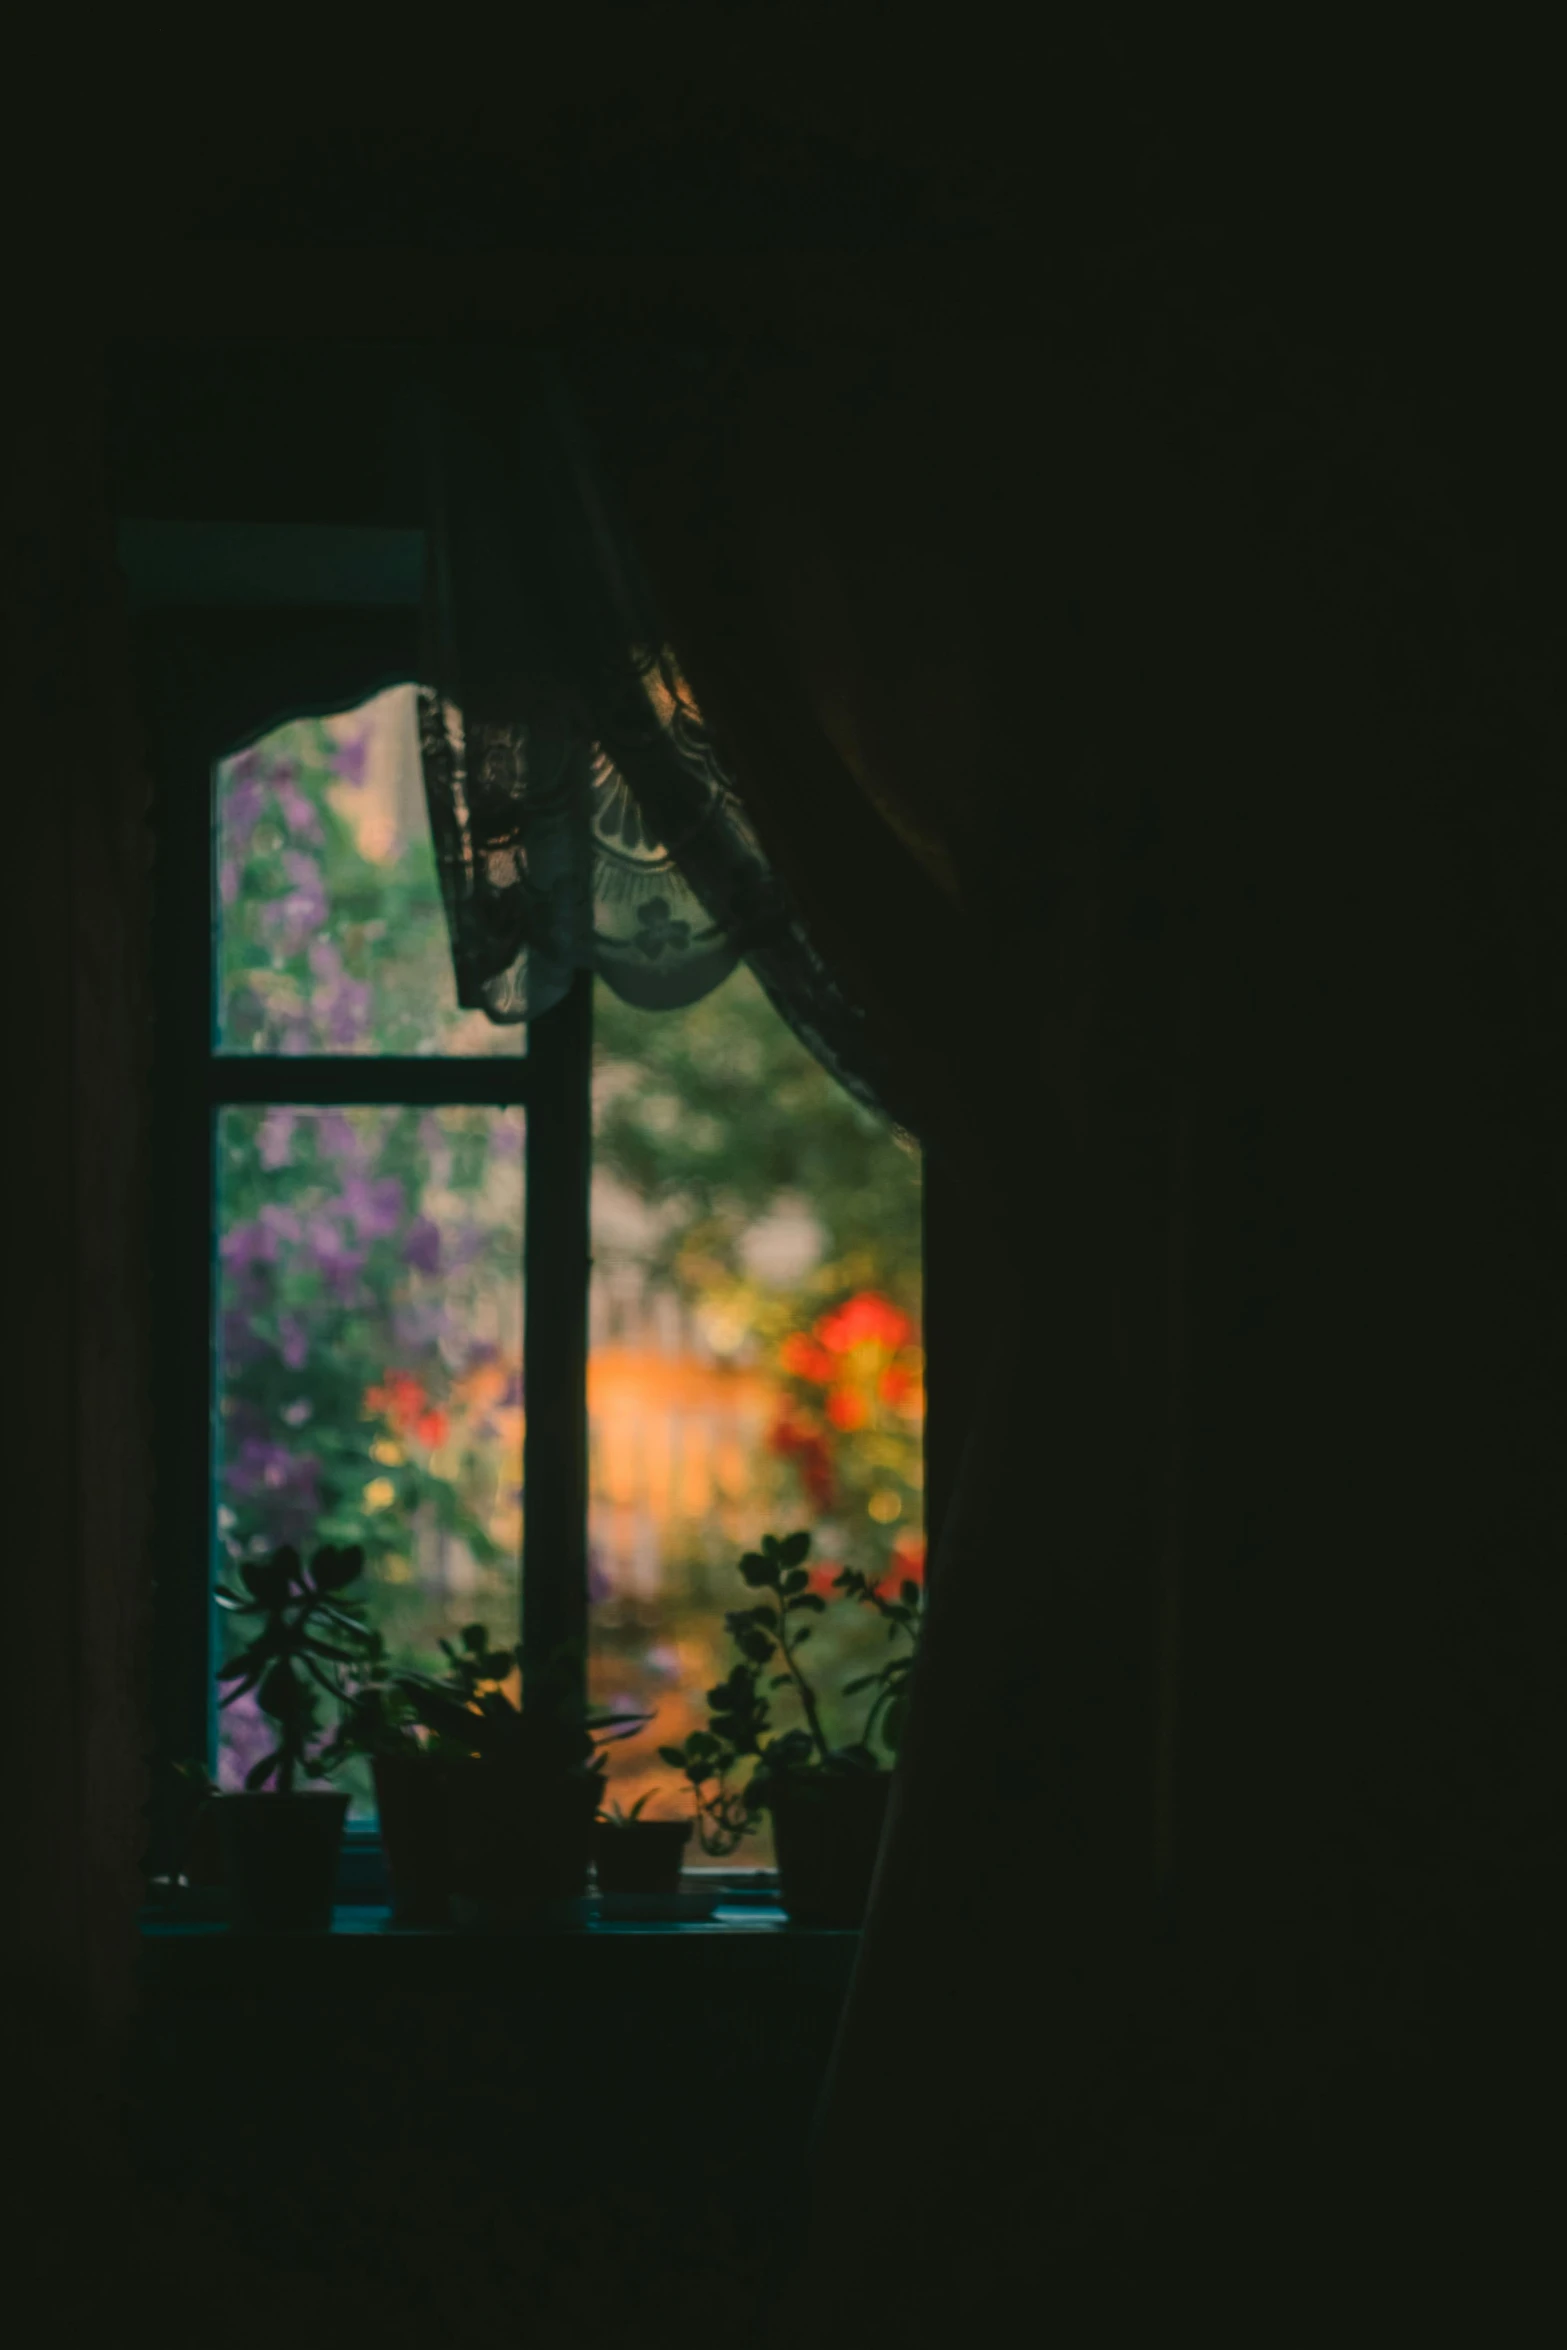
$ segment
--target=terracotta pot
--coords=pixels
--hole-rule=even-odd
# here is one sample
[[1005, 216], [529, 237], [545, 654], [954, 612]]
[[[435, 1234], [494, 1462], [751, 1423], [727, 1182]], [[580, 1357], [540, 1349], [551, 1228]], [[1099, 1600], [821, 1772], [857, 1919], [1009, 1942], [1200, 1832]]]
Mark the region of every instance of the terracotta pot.
[[243, 1932], [320, 1932], [331, 1928], [341, 1842], [349, 1799], [345, 1793], [304, 1792], [293, 1794], [221, 1794], [213, 1803], [222, 1844], [231, 1928]]
[[693, 1833], [690, 1821], [635, 1821], [625, 1824], [599, 1822], [594, 1831], [593, 1853], [598, 1888], [604, 1893], [674, 1894], [678, 1891], [685, 1850]]
[[862, 1924], [886, 1815], [892, 1777], [887, 1773], [836, 1773], [812, 1771], [781, 1778], [767, 1799], [773, 1825], [781, 1904], [792, 1922], [807, 1926], [854, 1928]]
[[382, 1844], [390, 1879], [394, 1923], [407, 1926], [445, 1925], [448, 1921], [452, 1882], [452, 1834], [449, 1806], [449, 1766], [422, 1756], [373, 1756], [372, 1771]]
[[595, 1817], [603, 1794], [598, 1774], [519, 1773], [477, 1762], [454, 1768], [448, 1786], [448, 1811], [451, 1833], [451, 1893], [466, 1904], [509, 1911], [519, 1904], [581, 1901], [586, 1896]]

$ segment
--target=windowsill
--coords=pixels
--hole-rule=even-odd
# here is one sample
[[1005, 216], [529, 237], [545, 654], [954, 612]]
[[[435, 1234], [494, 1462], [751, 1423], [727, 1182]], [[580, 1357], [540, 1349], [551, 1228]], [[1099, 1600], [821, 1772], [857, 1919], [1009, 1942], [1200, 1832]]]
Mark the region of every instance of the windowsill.
[[[603, 1919], [591, 1911], [583, 1924], [545, 1930], [525, 1936], [474, 1935], [453, 1928], [393, 1926], [389, 1906], [359, 1901], [336, 1906], [330, 1936], [308, 1935], [296, 1938], [304, 1947], [339, 1938], [361, 1939], [388, 1936], [397, 1940], [471, 1944], [496, 1940], [571, 1940], [641, 1935], [685, 1937], [806, 1935], [850, 1941], [856, 1938], [855, 1928], [798, 1928], [777, 1905], [753, 1901], [719, 1906], [708, 1920]], [[140, 1927], [145, 1940], [219, 1939], [247, 1943], [260, 1938], [234, 1935], [226, 1921], [213, 1917], [180, 1917], [156, 1910], [144, 1911]], [[277, 1949], [278, 1938], [266, 1937], [267, 1949]]]
[[591, 1913], [581, 1926], [518, 1932], [393, 1927], [389, 1908], [364, 1901], [337, 1907], [330, 1932], [268, 1935], [234, 1932], [224, 1920], [143, 1912], [138, 1972], [143, 1993], [159, 2008], [191, 1998], [269, 2003], [299, 2001], [499, 1998], [505, 2004], [521, 1989], [546, 1999], [582, 1996], [597, 2008], [647, 1996], [675, 1996], [684, 1985], [705, 2000], [727, 1997], [726, 1985], [745, 1998], [796, 1992], [840, 2000], [846, 1992], [859, 1940], [858, 1931], [793, 1925], [780, 1909], [754, 1902], [718, 1909], [709, 1920], [600, 1920]]

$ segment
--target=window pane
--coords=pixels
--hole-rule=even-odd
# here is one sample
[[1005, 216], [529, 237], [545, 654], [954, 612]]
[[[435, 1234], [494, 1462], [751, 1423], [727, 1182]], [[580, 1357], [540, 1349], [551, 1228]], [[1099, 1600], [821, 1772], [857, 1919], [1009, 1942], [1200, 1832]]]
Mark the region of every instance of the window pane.
[[[655, 1751], [706, 1722], [704, 1694], [735, 1662], [723, 1615], [749, 1601], [736, 1561], [766, 1531], [813, 1530], [812, 1576], [824, 1594], [841, 1564], [897, 1579], [924, 1574], [919, 1159], [842, 1092], [787, 1029], [743, 967], [711, 997], [681, 1013], [633, 1011], [600, 985], [595, 1005], [592, 1347], [590, 1362], [592, 1685], [601, 1701], [624, 1695], [658, 1708], [648, 1733], [609, 1749], [617, 1797], [626, 1802], [652, 1787], [651, 1813], [684, 1809], [684, 1794]], [[842, 1681], [887, 1659], [887, 1635], [870, 1611], [834, 1599], [801, 1660], [818, 1686], [830, 1740], [845, 1744], [861, 1735], [867, 1698], [842, 1699]], [[761, 1835], [738, 1848], [731, 1866], [769, 1865], [771, 1848]], [[772, 1698], [777, 1729], [801, 1719], [787, 1691]]]
[[[523, 1112], [478, 1107], [325, 1109], [246, 1105], [223, 1108], [218, 1119], [217, 1545], [220, 1562], [315, 1538], [364, 1544], [371, 1615], [406, 1662], [429, 1657], [437, 1637], [479, 1617], [508, 1640], [518, 1619], [521, 1517]], [[271, 1741], [251, 1700], [220, 1714], [220, 1783], [232, 1787]], [[366, 1768], [350, 1784], [356, 1818], [372, 1813]]]
[[523, 1026], [496, 1027], [482, 1011], [460, 1012], [420, 769], [415, 687], [393, 688], [345, 715], [287, 723], [216, 770], [218, 1049], [226, 1053], [518, 1055], [526, 1049]]

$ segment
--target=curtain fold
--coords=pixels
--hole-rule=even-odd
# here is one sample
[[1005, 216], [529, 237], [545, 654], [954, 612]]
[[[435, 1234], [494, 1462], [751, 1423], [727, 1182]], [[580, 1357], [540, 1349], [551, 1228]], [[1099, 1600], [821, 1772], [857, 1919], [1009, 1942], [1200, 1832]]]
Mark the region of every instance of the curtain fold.
[[[1168, 257], [1082, 283], [1053, 330], [939, 355], [926, 346], [742, 351], [631, 376], [613, 355], [575, 365], [680, 655], [764, 846], [920, 1107], [920, 1136], [1007, 1267], [995, 1350], [936, 1552], [926, 1653], [817, 2151], [819, 2230], [799, 2313], [853, 2341], [892, 2324], [939, 2338], [1045, 2288], [1063, 2322], [1175, 2291], [1259, 2293], [1326, 2231], [1316, 2279], [1328, 2294], [1371, 2258], [1385, 2284], [1439, 2213], [1490, 2246], [1515, 2222], [1479, 2147], [1510, 2109], [1484, 2058], [1502, 1961], [1486, 1948], [1486, 1902], [1522, 1938], [1535, 2057], [1559, 2084], [1562, 2040], [1544, 1992], [1567, 1775], [1543, 1658], [1566, 1655], [1555, 1440], [1566, 1398], [1560, 976], [1540, 959], [1541, 911], [1564, 881], [1548, 731], [1493, 687], [1472, 564], [1418, 427], [1359, 361]], [[904, 2258], [872, 2276], [850, 2219], [894, 2148]]]
[[461, 1001], [504, 1023], [535, 1017], [562, 997], [576, 970], [595, 970], [624, 1000], [655, 1010], [698, 1000], [745, 959], [789, 1025], [856, 1097], [912, 1131], [918, 1112], [832, 962], [819, 951], [758, 840], [697, 703], [671, 652], [633, 547], [556, 364], [547, 355], [490, 354], [430, 366], [422, 388], [432, 522], [421, 705], [421, 753]]
[[133, 712], [125, 620], [104, 483], [102, 379], [98, 353], [57, 319], [18, 383], [19, 413], [11, 432], [4, 576], [12, 789], [7, 836], [10, 1041], [7, 1155], [18, 1243], [9, 1295], [12, 1590], [6, 1625], [13, 1669], [5, 1711], [13, 1797], [4, 1965], [26, 2167], [47, 2171], [50, 2145], [72, 2146], [80, 2176], [107, 2128], [107, 2055], [131, 2010], [146, 1790], [143, 1676], [149, 1600], [146, 1177], [148, 787]]

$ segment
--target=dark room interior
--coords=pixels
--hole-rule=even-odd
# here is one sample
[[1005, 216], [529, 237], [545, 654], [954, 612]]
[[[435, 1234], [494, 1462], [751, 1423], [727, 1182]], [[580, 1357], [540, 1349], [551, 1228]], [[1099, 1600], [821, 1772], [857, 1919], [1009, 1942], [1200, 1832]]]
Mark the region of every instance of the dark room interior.
[[[1264, 57], [1166, 31], [925, 40], [888, 12], [596, 6], [517, 56], [268, 58], [218, 91], [105, 48], [70, 108], [55, 59], [11, 159], [15, 271], [6, 547], [13, 1214], [8, 2060], [18, 2315], [38, 2341], [723, 2343], [1523, 2341], [1557, 2298], [1567, 1810], [1567, 1006], [1559, 219], [1545, 56], [1369, 42]], [[652, 1300], [633, 1346], [610, 1275], [645, 1245]], [[813, 1686], [866, 1722], [827, 1736]]]

